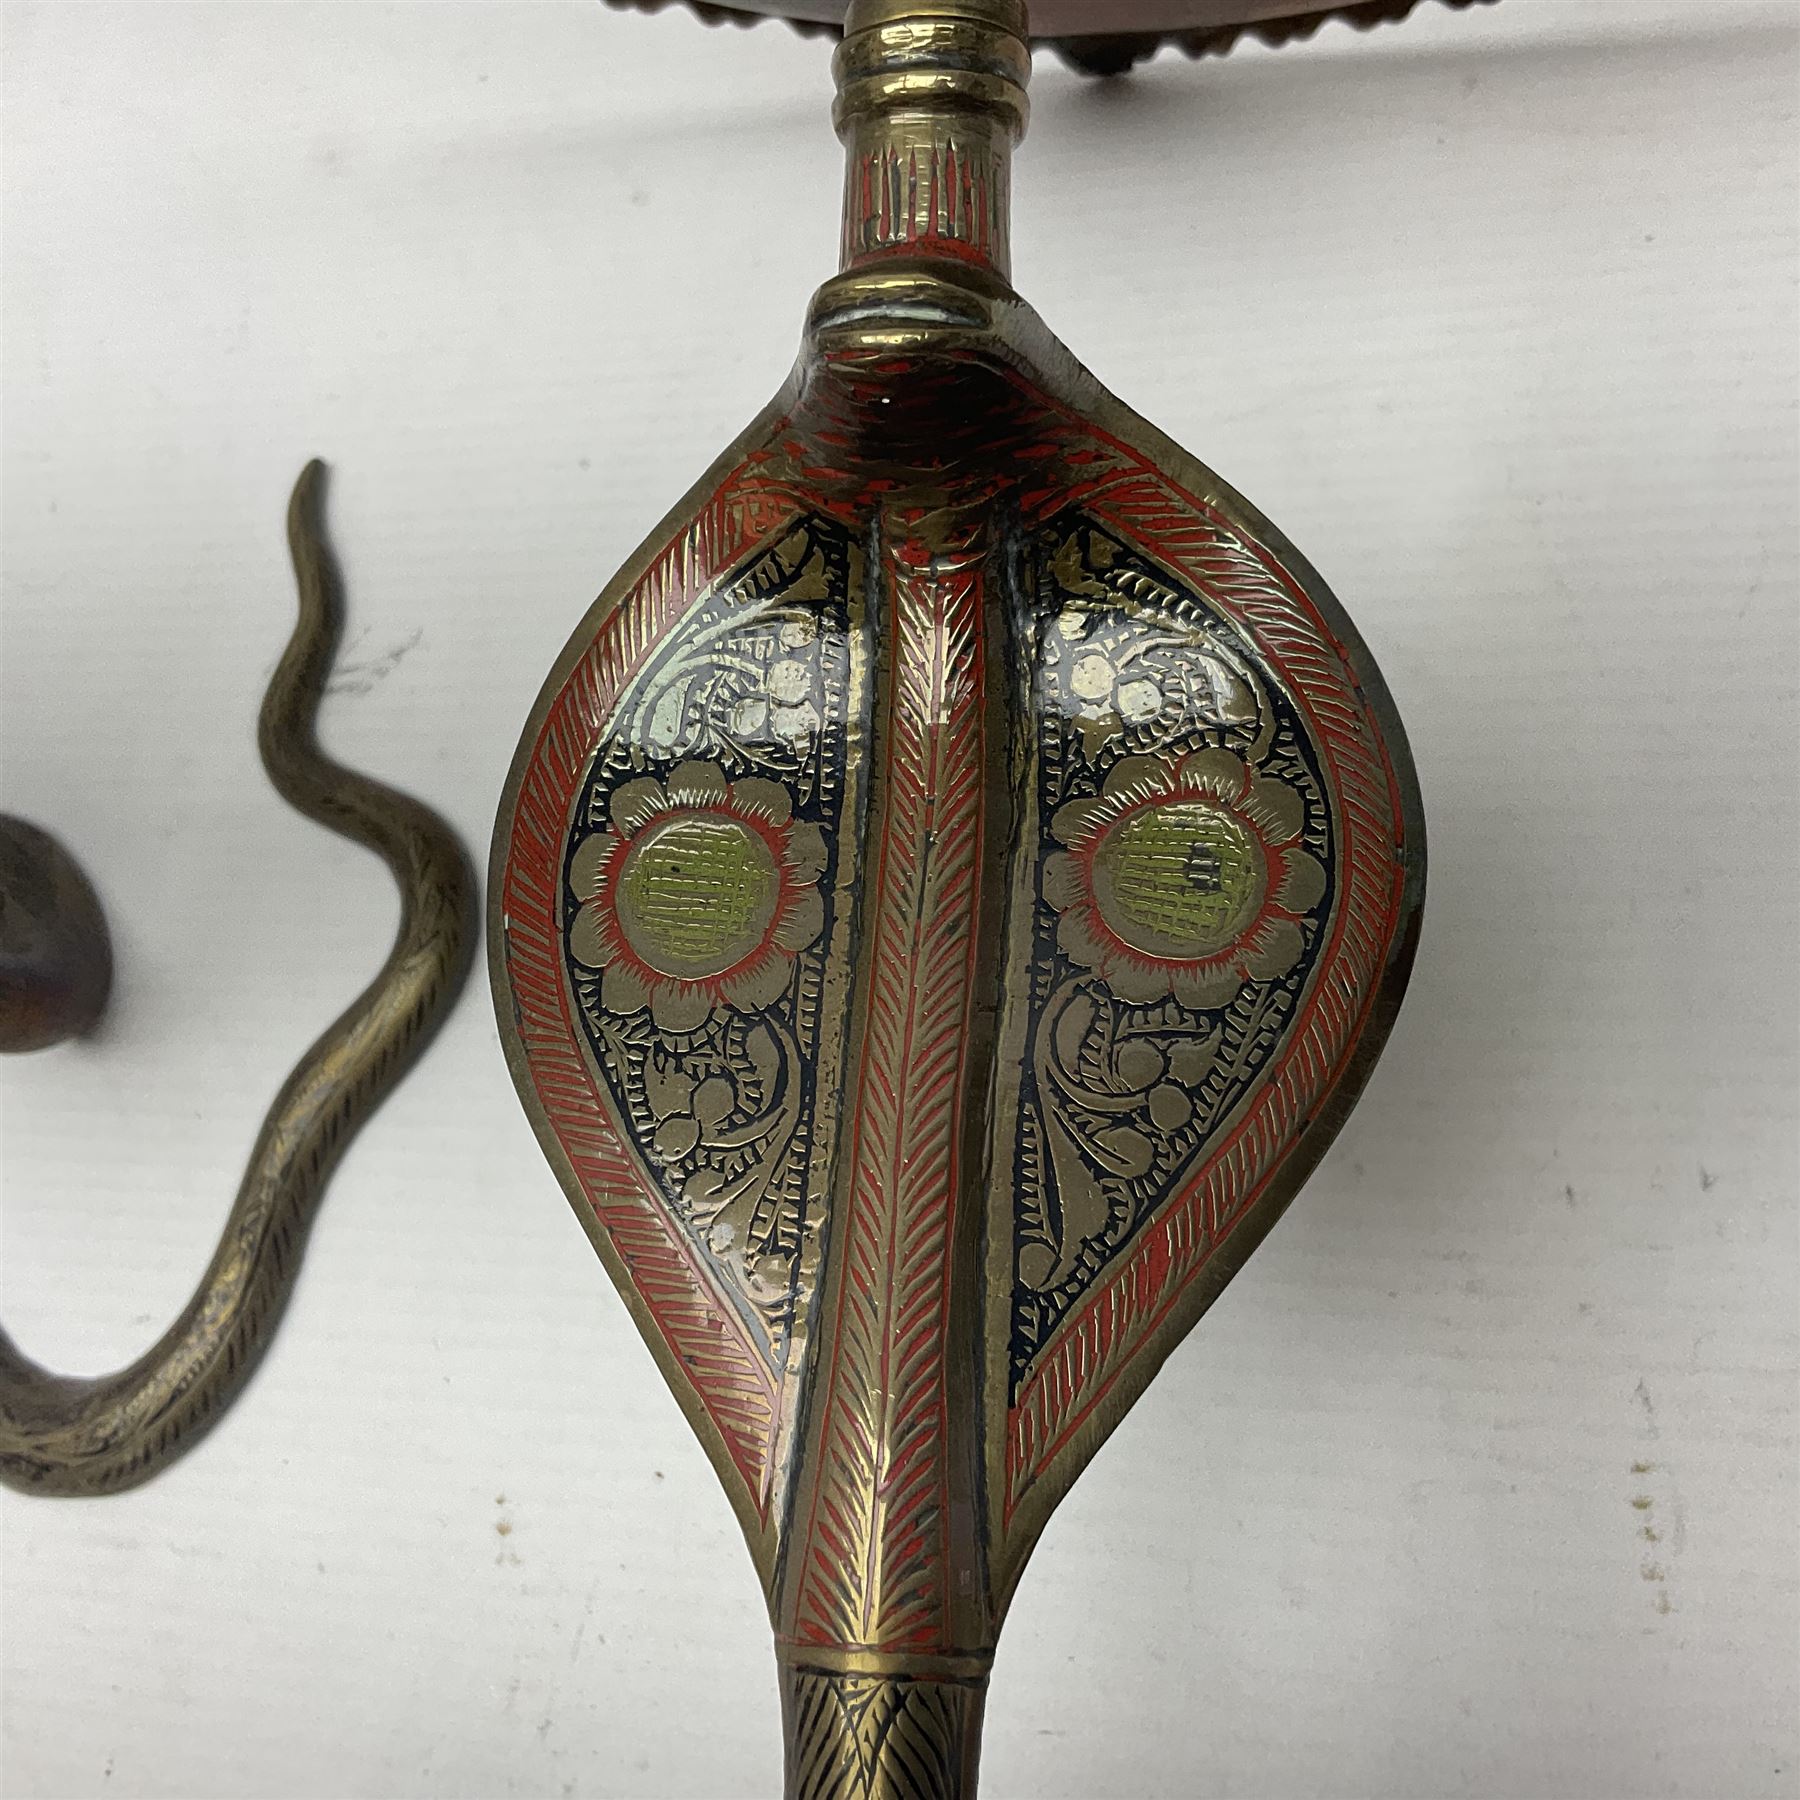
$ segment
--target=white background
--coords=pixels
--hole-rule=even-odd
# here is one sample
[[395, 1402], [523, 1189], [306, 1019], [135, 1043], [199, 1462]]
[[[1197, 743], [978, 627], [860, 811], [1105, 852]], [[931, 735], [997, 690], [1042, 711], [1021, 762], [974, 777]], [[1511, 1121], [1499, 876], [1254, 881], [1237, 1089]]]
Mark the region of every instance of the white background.
[[[1086, 86], [1041, 57], [1015, 222], [1019, 285], [1102, 379], [1245, 490], [1326, 573], [1382, 661], [1410, 730], [1431, 821], [1432, 884], [1413, 992], [1367, 1098], [1304, 1196], [1086, 1475], [1044, 1539], [1006, 1631], [989, 1716], [985, 1789], [1002, 1800], [1060, 1796], [1762, 1796], [1800, 1793], [1796, 1713], [1796, 10], [1749, 0], [1509, 0], [1393, 30]], [[280, 515], [300, 463], [322, 453], [354, 617], [326, 736], [342, 755], [436, 802], [483, 856], [499, 786], [537, 684], [597, 587], [781, 380], [810, 290], [833, 266], [838, 170], [822, 44], [607, 13], [594, 3], [192, 4], [10, 4], [5, 8], [1, 804], [56, 828], [93, 873], [117, 932], [118, 994], [99, 1040], [1, 1067], [5, 1322], [26, 1349], [61, 1369], [110, 1368], [151, 1341], [202, 1269], [260, 1113], [292, 1059], [379, 963], [395, 912], [384, 870], [283, 807], [255, 763], [253, 714], [292, 617]], [[3, 1504], [4, 1785], [11, 1796], [769, 1796], [780, 1782], [772, 1660], [756, 1587], [727, 1505], [533, 1145], [475, 984], [436, 1049], [356, 1146], [327, 1201], [288, 1324], [241, 1407], [187, 1462], [128, 1498]]]

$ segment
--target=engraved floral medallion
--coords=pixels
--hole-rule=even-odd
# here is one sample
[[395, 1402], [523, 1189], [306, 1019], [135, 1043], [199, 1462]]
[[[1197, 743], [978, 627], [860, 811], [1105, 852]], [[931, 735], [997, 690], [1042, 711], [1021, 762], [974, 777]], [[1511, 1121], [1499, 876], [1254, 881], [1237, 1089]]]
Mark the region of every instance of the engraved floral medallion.
[[814, 944], [824, 927], [824, 906], [816, 884], [827, 857], [820, 825], [794, 819], [791, 797], [782, 785], [756, 776], [730, 782], [714, 762], [684, 762], [664, 781], [646, 775], [627, 782], [612, 795], [610, 828], [585, 838], [570, 861], [569, 882], [579, 906], [570, 928], [570, 953], [581, 966], [602, 971], [601, 1004], [610, 1012], [626, 1016], [648, 1008], [659, 1030], [682, 1033], [699, 1028], [719, 1004], [750, 1012], [773, 1005], [791, 982], [796, 954]]
[[1050, 855], [1043, 872], [1045, 898], [1061, 915], [1057, 942], [1071, 961], [1095, 971], [1119, 999], [1144, 1005], [1171, 994], [1188, 1009], [1207, 1010], [1227, 1003], [1247, 982], [1287, 975], [1305, 948], [1299, 920], [1322, 898], [1327, 881], [1322, 863], [1297, 842], [1304, 824], [1304, 801], [1296, 790], [1268, 776], [1253, 775], [1229, 749], [1196, 752], [1175, 764], [1144, 756], [1126, 757], [1112, 767], [1098, 797], [1068, 801], [1052, 818], [1052, 835], [1067, 848]]

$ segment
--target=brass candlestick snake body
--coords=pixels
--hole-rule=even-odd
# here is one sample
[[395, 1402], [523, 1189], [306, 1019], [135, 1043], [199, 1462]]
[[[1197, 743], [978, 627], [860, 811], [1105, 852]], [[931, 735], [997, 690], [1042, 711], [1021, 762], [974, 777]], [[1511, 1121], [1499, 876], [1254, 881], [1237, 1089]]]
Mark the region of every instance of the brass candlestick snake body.
[[127, 1489], [150, 1478], [214, 1424], [254, 1370], [293, 1287], [307, 1234], [331, 1174], [358, 1130], [410, 1067], [445, 1018], [467, 975], [475, 942], [476, 886], [465, 852], [451, 829], [429, 807], [329, 758], [317, 742], [316, 723], [343, 624], [342, 592], [318, 519], [324, 466], [316, 461], [303, 470], [289, 503], [288, 534], [299, 590], [298, 623], [264, 697], [259, 724], [261, 758], [275, 787], [299, 812], [379, 854], [395, 876], [403, 906], [393, 949], [377, 977], [301, 1058], [265, 1117], [216, 1253], [191, 1300], [160, 1340], [136, 1362], [112, 1374], [87, 1379], [55, 1375], [27, 1359], [0, 1330], [0, 1481], [26, 1492], [88, 1497]]

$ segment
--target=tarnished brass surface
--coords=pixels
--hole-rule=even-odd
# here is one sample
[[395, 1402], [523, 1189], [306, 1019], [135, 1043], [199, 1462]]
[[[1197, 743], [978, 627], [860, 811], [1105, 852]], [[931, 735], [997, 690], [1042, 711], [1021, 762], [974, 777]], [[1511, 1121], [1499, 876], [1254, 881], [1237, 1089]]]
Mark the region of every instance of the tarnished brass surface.
[[1025, 124], [1024, 9], [1014, 0], [857, 0], [836, 62], [846, 163], [841, 272], [816, 295], [791, 381], [611, 582], [566, 647], [529, 719], [497, 819], [490, 901], [491, 974], [506, 1053], [540, 1142], [714, 1464], [746, 1532], [777, 1636], [790, 1794], [805, 1800], [940, 1800], [974, 1793], [984, 1690], [1009, 1600], [1050, 1513], [1168, 1355], [1262, 1239], [1337, 1132], [1385, 1040], [1410, 970], [1424, 885], [1424, 822], [1404, 735], [1374, 660], [1316, 573], [1249, 503], [1098, 386], [1008, 285], [1011, 147]]
[[52, 836], [21, 819], [0, 815], [0, 1052], [26, 1052], [47, 1048], [90, 1030], [102, 1014], [111, 988], [112, 954], [104, 913], [91, 885], [72, 857]]
[[305, 1237], [334, 1168], [365, 1120], [400, 1080], [443, 1021], [466, 979], [476, 938], [475, 884], [464, 851], [449, 827], [424, 805], [328, 758], [316, 741], [316, 719], [342, 629], [343, 599], [318, 520], [324, 467], [315, 461], [301, 474], [289, 507], [288, 532], [299, 588], [299, 621], [261, 705], [258, 742], [269, 777], [284, 797], [305, 815], [376, 852], [395, 875], [403, 909], [394, 947], [378, 976], [299, 1061], [265, 1118], [216, 1254], [187, 1307], [155, 1346], [134, 1364], [106, 1377], [78, 1378], [55, 1375], [30, 1362], [0, 1330], [0, 1480], [25, 1492], [68, 1496], [113, 1493], [144, 1482], [193, 1445], [230, 1405], [264, 1352], [299, 1271]]

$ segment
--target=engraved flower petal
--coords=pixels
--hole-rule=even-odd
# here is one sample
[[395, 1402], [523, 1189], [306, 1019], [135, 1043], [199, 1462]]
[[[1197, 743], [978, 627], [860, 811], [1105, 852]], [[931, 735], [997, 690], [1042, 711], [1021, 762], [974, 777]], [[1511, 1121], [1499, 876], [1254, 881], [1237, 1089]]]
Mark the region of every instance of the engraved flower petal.
[[1304, 801], [1298, 791], [1284, 783], [1260, 774], [1251, 782], [1248, 795], [1241, 803], [1240, 810], [1260, 826], [1269, 844], [1278, 845], [1290, 843], [1300, 835], [1305, 819]]
[[1080, 699], [1091, 702], [1102, 700], [1109, 696], [1116, 679], [1116, 672], [1112, 663], [1104, 653], [1089, 649], [1075, 658], [1071, 670], [1069, 683], [1072, 693]]
[[612, 964], [618, 954], [620, 946], [602, 909], [591, 904], [581, 907], [570, 930], [569, 948], [576, 960], [589, 969], [600, 969]]
[[650, 1002], [650, 986], [633, 961], [622, 959], [613, 961], [606, 968], [601, 983], [601, 1001], [606, 1010], [621, 1015], [627, 1015], [643, 1010]]
[[787, 841], [784, 859], [795, 882], [806, 883], [816, 881], [823, 872], [827, 861], [827, 850], [823, 832], [819, 824], [809, 821], [798, 821], [793, 825]]
[[1119, 713], [1126, 722], [1136, 724], [1144, 723], [1154, 717], [1164, 706], [1164, 694], [1155, 681], [1142, 677], [1119, 683], [1116, 702]]
[[1066, 803], [1057, 810], [1051, 821], [1051, 834], [1062, 844], [1073, 846], [1081, 842], [1102, 824], [1113, 810], [1097, 799], [1076, 799]]
[[716, 1208], [716, 1195], [726, 1179], [719, 1170], [703, 1166], [688, 1177], [682, 1188], [683, 1202], [691, 1212], [703, 1218]]
[[717, 763], [694, 761], [679, 764], [668, 778], [667, 789], [670, 806], [707, 810], [724, 806], [730, 797], [730, 787]]
[[1147, 1091], [1160, 1081], [1166, 1067], [1166, 1060], [1162, 1052], [1153, 1042], [1140, 1038], [1133, 1038], [1119, 1046], [1114, 1062], [1114, 1067], [1120, 1081], [1129, 1089], [1139, 1092]]
[[1172, 1045], [1169, 1054], [1170, 1077], [1190, 1089], [1198, 1087], [1215, 1065], [1220, 1041], [1220, 1029], [1216, 1026], [1205, 1038], [1185, 1038]]
[[767, 679], [767, 689], [772, 700], [781, 705], [796, 705], [806, 700], [811, 690], [811, 674], [805, 663], [790, 658], [778, 662], [770, 669]]
[[693, 1115], [703, 1129], [711, 1131], [727, 1118], [737, 1103], [737, 1089], [729, 1077], [715, 1075], [702, 1082], [695, 1091], [692, 1101]]
[[686, 1156], [697, 1146], [700, 1134], [697, 1122], [691, 1117], [677, 1115], [666, 1120], [658, 1127], [653, 1137], [654, 1148], [665, 1160], [676, 1160]]
[[1275, 891], [1275, 902], [1290, 912], [1303, 913], [1310, 911], [1323, 896], [1326, 888], [1326, 874], [1323, 864], [1312, 854], [1296, 847], [1291, 847], [1282, 852], [1285, 873]]
[[796, 952], [808, 948], [818, 939], [824, 928], [824, 901], [816, 888], [808, 888], [794, 897], [773, 932], [773, 942], [785, 951]]
[[1088, 968], [1102, 970], [1112, 954], [1095, 931], [1091, 909], [1084, 906], [1064, 912], [1058, 923], [1057, 937], [1060, 948], [1074, 962]]
[[613, 832], [596, 832], [583, 841], [576, 850], [570, 862], [569, 881], [571, 889], [580, 901], [592, 900], [599, 894], [607, 868], [621, 841]]
[[659, 1030], [671, 1033], [693, 1032], [705, 1023], [713, 1008], [713, 997], [705, 986], [691, 983], [659, 982], [652, 987], [650, 997], [652, 1017]]
[[1093, 1143], [1112, 1167], [1111, 1171], [1128, 1179], [1136, 1179], [1149, 1171], [1155, 1161], [1155, 1150], [1151, 1140], [1133, 1126], [1122, 1125], [1096, 1134]]
[[777, 705], [772, 709], [769, 722], [771, 732], [776, 740], [792, 749], [804, 744], [821, 726], [821, 716], [811, 701], [803, 701], [797, 705]]
[[614, 793], [611, 803], [611, 817], [618, 831], [628, 836], [640, 829], [650, 819], [667, 808], [668, 800], [662, 783], [651, 777], [639, 777], [623, 783]]
[[734, 810], [757, 816], [776, 827], [785, 826], [792, 817], [792, 801], [786, 788], [775, 782], [758, 777], [746, 777], [734, 783], [732, 789]]
[[1207, 793], [1228, 804], [1237, 802], [1244, 794], [1249, 774], [1242, 760], [1229, 750], [1214, 748], [1192, 754], [1182, 761], [1179, 772], [1180, 784], [1187, 790]]
[[1049, 1282], [1057, 1263], [1056, 1252], [1050, 1245], [1035, 1241], [1025, 1244], [1019, 1251], [1017, 1265], [1019, 1282], [1031, 1291], [1041, 1291]]
[[1193, 1108], [1190, 1098], [1178, 1085], [1165, 1082], [1151, 1091], [1148, 1104], [1152, 1121], [1163, 1133], [1172, 1133], [1185, 1127], [1192, 1118]]
[[1166, 792], [1168, 785], [1168, 768], [1163, 760], [1149, 755], [1133, 755], [1122, 758], [1109, 772], [1102, 787], [1103, 798], [1114, 801], [1142, 799]]
[[675, 1063], [652, 1056], [646, 1061], [643, 1078], [646, 1097], [652, 1112], [659, 1120], [689, 1109], [696, 1084], [695, 1077]]
[[1193, 1011], [1205, 1011], [1224, 1006], [1236, 995], [1243, 985], [1243, 978], [1239, 970], [1229, 961], [1220, 964], [1181, 968], [1174, 973], [1173, 992], [1181, 1005]]
[[1142, 959], [1127, 953], [1115, 956], [1102, 972], [1109, 988], [1121, 999], [1131, 1004], [1145, 1005], [1164, 998], [1171, 992], [1171, 980], [1179, 966]]
[[1044, 899], [1053, 908], [1060, 912], [1078, 903], [1085, 892], [1080, 868], [1075, 858], [1067, 853], [1059, 851], [1052, 854], [1045, 861], [1042, 879]]
[[744, 1010], [758, 1010], [774, 1004], [786, 992], [793, 974], [794, 965], [789, 957], [777, 954], [768, 954], [742, 965], [724, 977], [721, 984], [725, 997], [735, 1006]]
[[1242, 966], [1252, 979], [1273, 980], [1288, 973], [1299, 959], [1304, 949], [1304, 939], [1298, 925], [1291, 920], [1273, 919], [1264, 922], [1253, 934], [1242, 958]]

